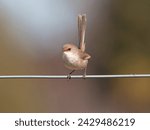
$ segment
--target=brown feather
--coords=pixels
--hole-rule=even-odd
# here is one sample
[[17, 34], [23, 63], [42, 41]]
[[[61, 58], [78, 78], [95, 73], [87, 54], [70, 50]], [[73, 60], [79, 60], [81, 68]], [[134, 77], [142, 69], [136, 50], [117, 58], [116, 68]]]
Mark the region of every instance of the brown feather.
[[85, 14], [83, 15], [78, 15], [78, 26], [79, 40], [79, 47], [83, 53], [85, 50], [85, 34], [86, 28], [86, 24], [87, 18], [86, 20], [86, 15]]

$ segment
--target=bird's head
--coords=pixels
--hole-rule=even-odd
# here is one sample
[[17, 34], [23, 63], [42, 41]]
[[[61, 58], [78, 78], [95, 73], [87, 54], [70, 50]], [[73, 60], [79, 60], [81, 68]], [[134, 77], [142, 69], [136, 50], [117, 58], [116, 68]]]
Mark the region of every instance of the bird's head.
[[75, 49], [76, 49], [78, 48], [74, 45], [70, 43], [68, 43], [64, 45], [63, 48], [63, 52], [67, 52], [71, 51]]

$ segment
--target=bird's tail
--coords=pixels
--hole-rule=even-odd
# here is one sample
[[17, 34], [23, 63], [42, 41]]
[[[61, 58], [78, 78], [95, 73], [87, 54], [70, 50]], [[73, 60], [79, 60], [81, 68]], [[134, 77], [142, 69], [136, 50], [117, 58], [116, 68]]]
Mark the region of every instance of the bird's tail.
[[84, 52], [85, 50], [85, 35], [86, 27], [87, 19], [86, 18], [86, 14], [82, 14], [84, 15], [78, 15], [78, 27], [79, 41], [79, 48], [82, 49], [80, 50]]

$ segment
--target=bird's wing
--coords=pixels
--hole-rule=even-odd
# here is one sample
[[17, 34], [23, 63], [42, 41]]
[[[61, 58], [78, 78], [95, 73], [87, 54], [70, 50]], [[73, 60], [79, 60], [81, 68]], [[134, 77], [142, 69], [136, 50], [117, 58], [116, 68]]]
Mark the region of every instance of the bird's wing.
[[79, 47], [83, 53], [85, 50], [85, 36], [86, 26], [87, 18], [86, 20], [86, 15], [85, 14], [83, 15], [78, 15], [78, 26], [79, 40]]
[[88, 54], [84, 52], [83, 52], [81, 56], [81, 57], [83, 60], [87, 60], [91, 58], [92, 57]]

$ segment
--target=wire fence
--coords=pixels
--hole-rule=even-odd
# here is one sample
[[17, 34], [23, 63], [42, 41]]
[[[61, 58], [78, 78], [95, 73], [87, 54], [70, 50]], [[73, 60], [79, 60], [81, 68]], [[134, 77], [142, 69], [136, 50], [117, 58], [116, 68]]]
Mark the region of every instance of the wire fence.
[[[85, 77], [82, 75], [71, 75], [70, 78], [73, 79], [84, 79], [82, 78], [87, 79], [93, 79], [108, 78], [150, 78], [150, 74], [121, 74], [117, 75], [86, 75]], [[0, 79], [68, 79], [68, 75], [0, 75]]]

